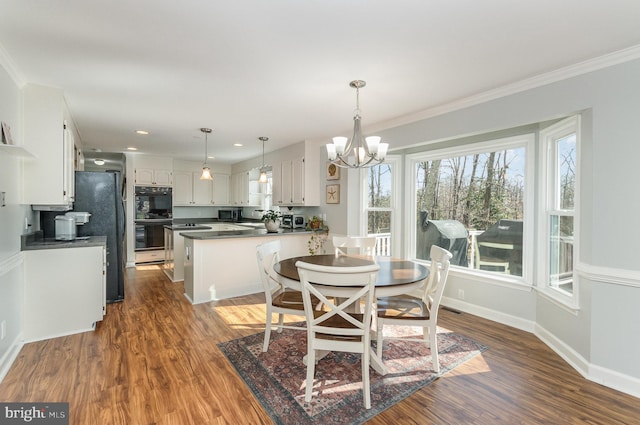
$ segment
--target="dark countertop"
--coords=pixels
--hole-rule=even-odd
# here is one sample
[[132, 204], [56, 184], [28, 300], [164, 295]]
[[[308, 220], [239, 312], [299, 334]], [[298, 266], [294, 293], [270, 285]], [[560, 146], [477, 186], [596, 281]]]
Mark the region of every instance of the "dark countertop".
[[100, 246], [106, 247], [107, 241], [107, 236], [91, 236], [86, 239], [77, 239], [73, 241], [59, 241], [52, 238], [42, 238], [42, 232], [36, 232], [34, 233], [25, 235], [21, 235], [21, 251], [50, 249], [77, 248]]
[[175, 223], [172, 225], [165, 225], [164, 228], [167, 228], [174, 231], [185, 231], [204, 230], [208, 230], [212, 228], [210, 226], [198, 225], [198, 224], [191, 226], [187, 226], [184, 224], [175, 224]]
[[262, 221], [258, 219], [246, 218], [237, 221], [225, 220], [220, 220], [217, 218], [204, 218], [200, 217], [198, 218], [173, 218], [172, 223], [175, 225], [191, 223], [197, 224], [212, 223], [217, 223], [240, 224], [238, 225], [247, 224], [251, 224], [262, 223]]
[[190, 233], [191, 232], [180, 233], [185, 239], [204, 240], [214, 239], [235, 238], [255, 237], [274, 236], [281, 236], [305, 234], [311, 234], [312, 232], [308, 230], [300, 228], [296, 229], [288, 229], [282, 228], [278, 229], [278, 232], [268, 233], [265, 228], [258, 229], [251, 229], [239, 231], [205, 231]]

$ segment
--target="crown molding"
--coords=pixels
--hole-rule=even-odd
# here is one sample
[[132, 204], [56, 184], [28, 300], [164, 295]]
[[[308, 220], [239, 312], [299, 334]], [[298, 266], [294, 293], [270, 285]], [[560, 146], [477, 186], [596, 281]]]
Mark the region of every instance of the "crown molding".
[[414, 113], [368, 126], [370, 131], [378, 131], [412, 123], [477, 105], [528, 90], [564, 80], [598, 70], [640, 58], [640, 45], [634, 46], [591, 59], [506, 85], [445, 104]]
[[19, 88], [23, 87], [26, 83], [25, 79], [21, 75], [17, 67], [14, 62], [5, 50], [4, 46], [0, 42], [0, 66], [4, 67], [4, 68], [8, 74], [14, 82]]

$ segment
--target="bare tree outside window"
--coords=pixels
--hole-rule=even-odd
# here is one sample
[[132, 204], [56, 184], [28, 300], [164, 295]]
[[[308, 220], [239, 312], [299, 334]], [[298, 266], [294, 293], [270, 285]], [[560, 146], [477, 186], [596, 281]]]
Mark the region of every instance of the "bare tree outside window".
[[[524, 218], [524, 179], [525, 147], [514, 148], [417, 162], [415, 167], [416, 209], [416, 257], [426, 259], [431, 245], [435, 244], [459, 251], [453, 260], [456, 265], [501, 273], [522, 276], [522, 222]], [[483, 232], [485, 239], [492, 239], [482, 245]]]

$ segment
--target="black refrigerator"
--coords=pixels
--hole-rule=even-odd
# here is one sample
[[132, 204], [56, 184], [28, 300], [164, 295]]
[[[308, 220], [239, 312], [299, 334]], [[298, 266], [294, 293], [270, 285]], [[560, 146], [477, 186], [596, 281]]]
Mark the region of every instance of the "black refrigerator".
[[77, 226], [77, 236], [107, 236], [107, 241], [106, 303], [121, 302], [124, 298], [125, 242], [125, 209], [123, 199], [123, 186], [120, 171], [94, 172], [76, 171], [75, 176], [75, 200], [73, 206], [73, 211], [90, 213], [89, 222], [83, 225]]

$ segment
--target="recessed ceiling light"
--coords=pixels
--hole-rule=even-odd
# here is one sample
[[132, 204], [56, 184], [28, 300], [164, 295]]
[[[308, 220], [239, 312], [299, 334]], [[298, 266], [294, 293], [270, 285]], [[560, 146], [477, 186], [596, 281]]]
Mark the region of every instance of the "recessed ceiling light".
[[128, 147], [127, 150], [134, 151], [138, 150], [137, 149], [136, 147]]
[[235, 144], [232, 146], [241, 147], [244, 145], [240, 143], [234, 143]]
[[97, 165], [101, 166], [105, 164], [105, 160], [101, 159], [94, 159], [94, 161], [93, 161], [95, 165]]
[[136, 130], [135, 133], [137, 134], [144, 135], [148, 135], [149, 133], [149, 131], [143, 130]]
[[215, 159], [215, 157], [213, 156], [207, 156], [208, 159]]

